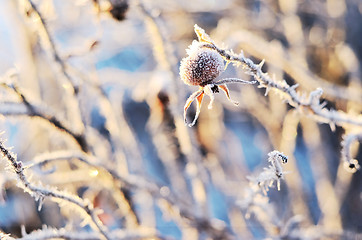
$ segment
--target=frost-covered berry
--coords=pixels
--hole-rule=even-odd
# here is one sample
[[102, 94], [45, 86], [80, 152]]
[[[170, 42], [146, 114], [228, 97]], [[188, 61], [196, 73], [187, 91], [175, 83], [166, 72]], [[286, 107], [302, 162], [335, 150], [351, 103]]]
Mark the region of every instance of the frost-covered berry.
[[188, 56], [181, 61], [180, 70], [180, 76], [184, 83], [189, 85], [204, 86], [210, 83], [224, 71], [224, 61], [222, 57], [214, 50], [200, 47], [194, 42], [190, 47], [187, 52]]
[[195, 24], [194, 28], [199, 40], [192, 43], [186, 51], [188, 55], [186, 58], [182, 59], [180, 67], [180, 76], [186, 85], [190, 85], [199, 86], [199, 90], [191, 94], [184, 105], [184, 120], [187, 125], [187, 111], [195, 99], [197, 104], [195, 117], [192, 123], [188, 124], [189, 127], [193, 126], [196, 122], [200, 113], [202, 101], [205, 94], [210, 97], [210, 102], [208, 108], [211, 109], [214, 101], [214, 93], [218, 93], [220, 89], [225, 93], [229, 101], [238, 106], [238, 102], [231, 100], [228, 88], [226, 84], [229, 83], [234, 83], [251, 84], [255, 83], [236, 78], [228, 78], [217, 80], [215, 79], [225, 70], [225, 64], [222, 56], [230, 60], [226, 55], [220, 55], [222, 52], [214, 43], [212, 39], [206, 34], [204, 30]]

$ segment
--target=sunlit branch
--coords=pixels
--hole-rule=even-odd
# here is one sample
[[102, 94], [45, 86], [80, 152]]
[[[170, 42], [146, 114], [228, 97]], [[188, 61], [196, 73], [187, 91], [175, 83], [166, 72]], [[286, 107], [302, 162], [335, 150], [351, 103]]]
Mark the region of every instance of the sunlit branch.
[[[0, 107], [0, 113], [4, 115], [26, 115], [30, 117], [39, 117], [49, 122], [58, 129], [63, 131], [73, 137], [79, 145], [83, 151], [88, 152], [88, 145], [84, 135], [81, 133], [77, 133], [72, 130], [71, 129], [65, 119], [62, 119], [54, 113], [47, 107], [42, 104], [37, 104], [33, 103], [29, 100], [15, 83], [11, 83], [6, 85], [8, 87], [14, 91], [18, 95], [22, 101], [22, 103], [6, 102]], [[21, 105], [25, 106], [25, 110]]]
[[251, 59], [245, 57], [243, 53], [238, 55], [228, 50], [221, 49], [214, 44], [204, 43], [203, 47], [214, 49], [228, 61], [235, 63], [237, 66], [241, 65], [243, 69], [245, 69], [246, 73], [252, 75], [257, 82], [258, 80], [260, 88], [266, 88], [266, 94], [271, 89], [275, 89], [285, 94], [282, 97], [287, 100], [289, 104], [304, 111], [307, 114], [316, 117], [319, 121], [331, 124], [342, 125], [346, 124], [362, 126], [362, 116], [354, 116], [341, 111], [329, 110], [324, 108], [325, 104], [320, 102], [320, 98], [323, 94], [323, 90], [319, 88], [309, 94], [309, 97], [305, 98], [295, 91], [298, 85], [289, 86], [285, 81], [277, 81], [271, 78], [268, 74], [263, 72], [261, 68], [262, 68], [264, 61], [259, 64], [255, 64]]
[[98, 210], [94, 208], [90, 202], [68, 193], [63, 192], [56, 189], [52, 189], [40, 186], [37, 186], [31, 182], [29, 180], [24, 173], [24, 168], [22, 162], [17, 160], [17, 158], [3, 145], [3, 141], [0, 141], [0, 150], [5, 158], [7, 159], [11, 168], [16, 174], [20, 182], [19, 186], [22, 188], [37, 200], [39, 200], [41, 205], [44, 198], [49, 197], [65, 201], [73, 204], [83, 210], [90, 218], [91, 222], [96, 228], [106, 239], [110, 239], [108, 231], [100, 220], [98, 216]]
[[345, 166], [349, 171], [354, 172], [355, 172], [360, 169], [360, 165], [357, 159], [353, 159], [351, 155], [351, 145], [356, 141], [361, 141], [362, 139], [362, 133], [359, 133], [355, 134], [349, 134], [345, 136], [341, 144], [342, 145], [341, 156]]

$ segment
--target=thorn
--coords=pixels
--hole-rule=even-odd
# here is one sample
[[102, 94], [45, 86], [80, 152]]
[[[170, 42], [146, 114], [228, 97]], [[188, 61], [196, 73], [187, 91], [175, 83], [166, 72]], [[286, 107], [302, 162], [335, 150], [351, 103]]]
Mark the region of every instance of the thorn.
[[284, 86], [289, 86], [285, 80], [284, 78], [280, 83]]
[[226, 61], [225, 68], [224, 66], [224, 71], [225, 71], [230, 63], [230, 61]]
[[329, 122], [329, 126], [330, 126], [332, 132], [335, 132], [336, 130], [336, 126], [334, 122]]
[[239, 57], [243, 59], [244, 57], [245, 59], [245, 56], [243, 51], [242, 49], [239, 55]]
[[320, 107], [321, 109], [325, 107], [327, 105], [327, 101], [323, 101], [320, 105]]
[[233, 64], [232, 62], [233, 66], [238, 67], [242, 64], [239, 62], [233, 62]]
[[265, 59], [264, 59], [258, 64], [258, 68], [261, 70], [265, 62]]
[[295, 84], [292, 86], [290, 88], [295, 91], [295, 89], [299, 86], [298, 82], [297, 84]]
[[10, 146], [12, 147], [7, 147], [7, 149], [9, 152], [13, 152], [12, 151], [14, 148], [14, 146]]
[[319, 87], [319, 88], [316, 89], [316, 91], [319, 95], [320, 93], [320, 97], [323, 93], [323, 89]]
[[248, 70], [244, 72], [248, 75], [253, 75], [252, 71]]
[[26, 231], [25, 225], [22, 224], [21, 227], [21, 233], [23, 237], [27, 235], [28, 235]]
[[258, 86], [258, 88], [268, 88], [268, 86], [262, 83], [261, 82]]
[[250, 60], [252, 59], [246, 58], [245, 61], [247, 64], [252, 65], [254, 64], [253, 61]]
[[186, 124], [187, 126], [191, 128], [192, 127], [196, 124], [196, 121], [191, 122], [193, 123]]
[[264, 96], [267, 96], [270, 90], [270, 87], [266, 87], [266, 90]]
[[36, 210], [41, 211], [44, 201], [44, 197], [40, 196], [38, 200], [38, 209]]

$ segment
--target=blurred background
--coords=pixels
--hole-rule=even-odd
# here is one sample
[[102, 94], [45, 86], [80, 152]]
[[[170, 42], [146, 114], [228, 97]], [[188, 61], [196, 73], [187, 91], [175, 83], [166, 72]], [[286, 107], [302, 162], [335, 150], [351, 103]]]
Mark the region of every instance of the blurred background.
[[[328, 109], [337, 109], [352, 115], [361, 114], [362, 106], [362, 2], [358, 0], [200, 0], [186, 1], [164, 0], [151, 1], [115, 0], [0, 0], [0, 73], [1, 79], [0, 130], [5, 143], [28, 168], [24, 171], [34, 184], [53, 187], [89, 200], [94, 206], [103, 210], [99, 217], [103, 225], [110, 231], [122, 230], [126, 239], [362, 239], [362, 176], [360, 171], [353, 173], [347, 171], [341, 159], [341, 143], [345, 134], [362, 132], [361, 126], [343, 125], [334, 127], [317, 121], [287, 104], [274, 90], [264, 97], [265, 90], [253, 85], [229, 85], [231, 97], [240, 103], [237, 108], [222, 94], [217, 94], [213, 109], [206, 109], [209, 99], [205, 97], [199, 120], [191, 129], [183, 123], [183, 108], [187, 97], [198, 88], [185, 85], [180, 79], [178, 71], [181, 59], [186, 57], [186, 49], [197, 37], [193, 30], [194, 23], [203, 28], [220, 47], [241, 52], [257, 63], [265, 59], [263, 70], [276, 79], [285, 79], [289, 85], [299, 83], [298, 92], [307, 94], [321, 86]], [[27, 233], [41, 229], [26, 239], [47, 239], [45, 225], [56, 233], [64, 227], [72, 232], [95, 232], [80, 214], [68, 204], [47, 197], [42, 205], [18, 187], [16, 175], [6, 169], [6, 158], [0, 160], [0, 230], [16, 238], [22, 237], [21, 229]], [[246, 176], [256, 176], [268, 166], [267, 153], [277, 149], [289, 157], [279, 192], [275, 185], [265, 193]], [[243, 70], [230, 64], [220, 78], [232, 77], [253, 80]], [[362, 161], [361, 139], [350, 145], [351, 157]], [[196, 110], [192, 105], [187, 119], [192, 120]]]

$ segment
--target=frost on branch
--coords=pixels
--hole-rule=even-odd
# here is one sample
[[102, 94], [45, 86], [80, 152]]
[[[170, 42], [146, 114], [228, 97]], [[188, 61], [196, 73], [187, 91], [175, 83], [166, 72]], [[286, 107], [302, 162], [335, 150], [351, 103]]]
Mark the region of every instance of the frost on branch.
[[3, 240], [13, 240], [15, 239], [11, 237], [10, 234], [6, 234], [1, 231], [0, 232], [0, 239]]
[[269, 168], [264, 168], [260, 174], [255, 177], [251, 176], [247, 177], [250, 186], [244, 190], [244, 194], [242, 198], [236, 203], [245, 214], [245, 219], [250, 219], [253, 213], [261, 222], [268, 221], [275, 221], [277, 217], [276, 217], [274, 209], [269, 203], [269, 197], [266, 195], [270, 187], [273, 187], [273, 183], [277, 181], [277, 186], [278, 192], [280, 189], [280, 183], [281, 179], [284, 179], [284, 174], [287, 173], [283, 171], [282, 164], [288, 163], [287, 162], [288, 157], [282, 153], [276, 150], [268, 153]]
[[329, 110], [325, 108], [325, 103], [320, 103], [320, 98], [323, 93], [322, 89], [318, 88], [310, 93], [308, 97], [307, 96], [296, 91], [298, 84], [290, 86], [285, 80], [277, 80], [269, 76], [269, 74], [262, 71], [262, 67], [265, 61], [264, 60], [257, 64], [243, 54], [243, 52], [236, 54], [231, 50], [227, 50], [219, 48], [205, 32], [199, 27], [195, 25], [195, 30], [198, 34], [201, 43], [203, 48], [209, 48], [216, 51], [228, 62], [234, 63], [236, 67], [242, 67], [247, 75], [251, 75], [259, 84], [259, 88], [266, 88], [266, 94], [271, 90], [275, 91], [280, 95], [282, 99], [288, 102], [292, 106], [309, 116], [320, 122], [330, 124], [333, 131], [334, 125], [345, 126], [347, 125], [362, 126], [362, 115], [352, 115], [341, 111]]
[[351, 146], [354, 142], [359, 140], [360, 142], [362, 139], [362, 133], [358, 134], [351, 134], [344, 136], [344, 138], [341, 144], [342, 146], [341, 157], [344, 164], [345, 169], [350, 172], [353, 173], [360, 169], [360, 165], [357, 159], [353, 159], [351, 152]]
[[287, 163], [288, 157], [278, 151], [275, 150], [269, 153], [268, 152], [268, 157], [269, 167], [264, 169], [257, 177], [248, 177], [248, 179], [252, 182], [257, 183], [261, 188], [265, 194], [269, 189], [269, 187], [272, 187], [274, 182], [277, 182], [277, 186], [278, 192], [280, 189], [280, 180], [284, 178], [284, 174], [287, 173], [283, 171], [282, 164], [283, 164]]
[[82, 215], [84, 218], [95, 230], [100, 232], [106, 239], [110, 239], [108, 231], [100, 220], [98, 216], [99, 210], [94, 208], [94, 206], [88, 201], [63, 191], [60, 191], [55, 188], [51, 187], [46, 187], [32, 183], [29, 179], [24, 172], [25, 169], [22, 162], [17, 160], [17, 157], [5, 147], [2, 140], [0, 140], [0, 150], [5, 158], [9, 163], [9, 168], [13, 170], [19, 179], [18, 186], [35, 198], [36, 201], [39, 201], [39, 209], [40, 211], [44, 198], [49, 197], [55, 199], [61, 203], [70, 204], [74, 204], [77, 208], [81, 210]]
[[[346, 137], [342, 154], [349, 168], [358, 167], [360, 141], [349, 140], [349, 135], [361, 133], [359, 117], [362, 100], [359, 59], [353, 61], [353, 44], [337, 37], [345, 35], [345, 16], [331, 17], [323, 9], [332, 2], [346, 3], [349, 10], [353, 1], [321, 1], [312, 8], [295, 0], [279, 1], [280, 9], [271, 1], [264, 1], [255, 8], [255, 4], [236, 4], [232, 1], [198, 1], [191, 4], [161, 4], [157, 1], [133, 1], [126, 22], [116, 22], [108, 15], [115, 2], [132, 3], [128, 0], [76, 1], [19, 1], [1, 5], [0, 12], [14, 15], [18, 21], [9, 21], [9, 38], [4, 38], [4, 47], [13, 46], [19, 50], [4, 49], [4, 66], [14, 66], [18, 76], [9, 73], [1, 80], [1, 131], [5, 130], [18, 155], [15, 167], [4, 157], [0, 168], [8, 164], [10, 171], [1, 172], [0, 185], [4, 186], [4, 201], [15, 189], [17, 200], [26, 196], [21, 189], [25, 189], [40, 203], [45, 200], [40, 216], [57, 218], [62, 225], [54, 225], [46, 219], [47, 227], [25, 225], [23, 239], [180, 239], [344, 239], [344, 235], [333, 237], [330, 230], [343, 232], [353, 228], [357, 211], [353, 204], [359, 196], [355, 182], [360, 174], [350, 175], [336, 169], [336, 144], [341, 132], [345, 131]], [[297, 164], [288, 164], [288, 171], [293, 171], [293, 177], [286, 176], [282, 155], [270, 153], [269, 161], [248, 182], [245, 176], [258, 158], [257, 151], [264, 151], [272, 146], [297, 159]], [[181, 111], [194, 103], [196, 111], [206, 94], [206, 104], [223, 101], [208, 112], [207, 105], [196, 129], [185, 128]], [[255, 81], [261, 90], [250, 86], [237, 86], [229, 92], [230, 84], [245, 83], [236, 76]], [[302, 17], [312, 9], [316, 14], [306, 27]], [[196, 24], [191, 38], [193, 21], [206, 25], [207, 33]], [[325, 42], [324, 33], [332, 33], [332, 45]], [[37, 210], [21, 201], [15, 207]], [[187, 119], [192, 126], [198, 117], [190, 113]], [[306, 174], [304, 161], [310, 161], [312, 168]], [[319, 122], [336, 128], [336, 134]], [[298, 226], [301, 220], [294, 215], [304, 216], [303, 225]], [[310, 234], [309, 224], [319, 235]], [[275, 23], [282, 23], [275, 34]], [[235, 50], [217, 44], [223, 42]], [[21, 171], [27, 181], [21, 181]], [[19, 35], [25, 28], [26, 36]], [[100, 8], [95, 12], [92, 4]], [[344, 111], [332, 110], [331, 106]], [[105, 211], [99, 215], [98, 208]], [[0, 14], [6, 20], [7, 14]]]

